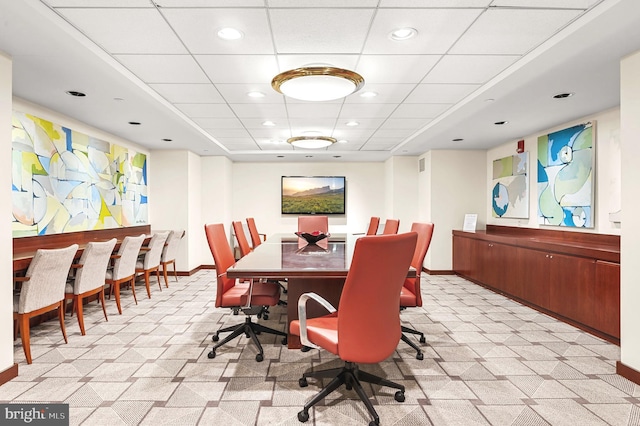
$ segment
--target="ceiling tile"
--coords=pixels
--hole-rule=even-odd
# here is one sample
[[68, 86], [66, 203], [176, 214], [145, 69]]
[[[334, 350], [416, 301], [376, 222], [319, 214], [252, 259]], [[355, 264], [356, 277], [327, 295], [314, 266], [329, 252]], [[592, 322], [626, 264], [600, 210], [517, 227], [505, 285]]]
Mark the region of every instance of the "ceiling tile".
[[186, 115], [192, 118], [203, 118], [207, 117], [216, 118], [231, 118], [235, 116], [227, 104], [209, 104], [201, 103], [191, 104], [187, 103], [181, 104], [179, 103], [174, 105]]
[[376, 103], [366, 104], [362, 103], [354, 104], [345, 103], [340, 113], [339, 119], [342, 120], [369, 118], [386, 118], [397, 108], [397, 104], [387, 103], [389, 104]]
[[257, 118], [273, 120], [277, 117], [287, 117], [287, 111], [283, 103], [281, 104], [265, 104], [261, 103], [257, 104], [250, 104], [231, 104], [230, 106], [239, 118]]
[[430, 0], [427, 2], [423, 0], [380, 0], [380, 7], [405, 7], [418, 8], [422, 7], [435, 8], [481, 7], [487, 7], [493, 0]]
[[[243, 123], [244, 127], [248, 129], [252, 136], [259, 134], [264, 135], [261, 137], [270, 137], [276, 132], [280, 131], [280, 132], [284, 131], [289, 132], [289, 123], [288, 119], [284, 118], [276, 118], [272, 120], [270, 119], [275, 125], [273, 126], [264, 126], [262, 123], [266, 120], [262, 118], [242, 118], [240, 121]], [[262, 134], [257, 132], [262, 131]]]
[[[227, 84], [219, 83], [215, 85], [218, 90], [228, 103], [233, 104], [239, 104], [243, 103], [256, 104], [264, 103], [269, 104], [275, 104], [279, 103], [284, 105], [284, 96], [274, 90], [269, 82], [267, 83], [253, 83], [249, 84], [245, 83]], [[265, 96], [260, 98], [250, 97], [247, 94], [251, 92], [260, 92]]]
[[223, 103], [224, 101], [213, 85], [209, 84], [150, 84], [149, 86], [170, 102], [173, 103]]
[[296, 55], [278, 54], [277, 57], [280, 72], [282, 72], [306, 66], [321, 65], [325, 65], [351, 70], [355, 70], [359, 56], [357, 55], [328, 55], [324, 54], [310, 55], [303, 55], [305, 54]]
[[[261, 128], [246, 126], [250, 135], [255, 139], [259, 138], [263, 139], [278, 140], [285, 140], [291, 136], [291, 132], [288, 125], [284, 127], [276, 126], [275, 128], [267, 127], [261, 127]], [[242, 120], [244, 124], [248, 120]]]
[[293, 118], [313, 117], [316, 118], [331, 118], [335, 121], [335, 117], [339, 114], [341, 106], [340, 104], [332, 103], [304, 103], [289, 104], [287, 105], [288, 117]]
[[399, 105], [397, 109], [392, 113], [390, 117], [395, 119], [414, 118], [434, 118], [449, 109], [454, 103], [449, 104], [405, 104]]
[[401, 139], [410, 135], [414, 132], [414, 129], [378, 129], [372, 137], [379, 138], [387, 138], [396, 137]]
[[161, 4], [163, 8], [174, 7], [260, 7], [264, 6], [264, 0], [161, 0], [163, 1], [157, 0]]
[[399, 119], [389, 119], [385, 121], [380, 128], [380, 130], [407, 130], [414, 131], [419, 129], [429, 123], [433, 119], [417, 119], [405, 118]]
[[[269, 24], [266, 10], [262, 8], [224, 8], [220, 9], [200, 8], [168, 9], [163, 8], [162, 13], [192, 54], [273, 54], [274, 50], [271, 38], [264, 35], [269, 33]], [[217, 36], [218, 30], [228, 27], [234, 28], [243, 32], [244, 36], [238, 40], [223, 40]]]
[[80, 7], [84, 8], [101, 7], [113, 7], [124, 8], [128, 7], [135, 8], [155, 8], [149, 0], [41, 0], [45, 3], [53, 7]]
[[350, 7], [368, 7], [373, 8], [377, 6], [378, 0], [349, 0], [347, 3], [343, 0], [323, 0], [321, 3], [316, 0], [267, 0], [268, 5], [271, 7], [275, 7], [282, 8], [280, 7], [293, 8], [317, 8], [320, 6], [325, 8], [332, 7], [336, 7], [338, 8], [345, 7], [346, 3]]
[[333, 130], [335, 123], [335, 119], [316, 119], [312, 117], [308, 117], [306, 118], [298, 118], [289, 120], [291, 128], [291, 133], [294, 135], [299, 135], [303, 132], [310, 131], [317, 131], [323, 134], [331, 134]]
[[452, 104], [459, 101], [477, 89], [480, 85], [467, 84], [419, 84], [416, 88], [408, 97], [405, 102], [410, 104], [413, 103], [448, 103]]
[[[391, 103], [396, 104], [402, 102], [416, 86], [416, 84], [394, 84], [366, 83], [365, 81], [365, 86], [360, 91], [345, 98], [345, 103], [361, 103], [365, 104], [370, 103]], [[366, 91], [376, 92], [378, 94], [373, 98], [364, 98], [359, 95]]]
[[492, 6], [501, 7], [505, 6], [512, 7], [522, 7], [545, 8], [571, 8], [586, 9], [600, 2], [602, 0], [493, 0]]
[[236, 118], [194, 118], [194, 120], [197, 124], [203, 128], [212, 129], [244, 129], [244, 127], [240, 121]]
[[115, 55], [116, 59], [133, 73], [146, 83], [208, 83], [209, 81], [206, 75], [190, 55]]
[[366, 83], [419, 83], [429, 71], [438, 61], [442, 55], [362, 55], [355, 71], [362, 75]]
[[373, 14], [373, 9], [336, 9], [310, 8], [308, 9], [271, 9], [269, 12], [276, 49], [279, 54], [296, 53], [310, 54], [361, 53]]
[[357, 126], [347, 126], [346, 123], [353, 120], [349, 118], [340, 118], [336, 124], [336, 128], [345, 129], [357, 130], [358, 129], [376, 129], [384, 122], [384, 118], [363, 118], [355, 120], [359, 123]]
[[482, 15], [456, 43], [451, 49], [449, 53], [456, 54], [525, 54], [551, 36], [579, 15], [580, 11], [574, 10], [550, 10], [528, 9], [490, 9]]
[[[376, 15], [363, 52], [367, 54], [445, 54], [456, 40], [462, 35], [483, 10], [479, 9], [380, 9]], [[389, 36], [391, 31], [405, 27], [411, 27], [417, 30], [418, 34], [409, 40], [399, 41], [392, 40]]]
[[496, 75], [504, 70], [518, 60], [521, 56], [511, 55], [446, 55], [442, 59], [427, 75], [422, 83], [463, 83], [482, 84], [487, 82]]
[[226, 145], [227, 141], [231, 142], [234, 141], [238, 142], [240, 139], [244, 139], [244, 142], [253, 140], [250, 135], [246, 130], [242, 129], [224, 129], [210, 128], [204, 130], [216, 136], [214, 137], [222, 143]]
[[188, 52], [166, 22], [155, 8], [88, 8], [57, 9], [65, 18], [110, 54], [183, 54]]
[[231, 83], [252, 84], [250, 83], [270, 84], [272, 79], [277, 73], [277, 65], [275, 56], [271, 55], [195, 55], [196, 59], [213, 83]]
[[361, 129], [341, 128], [337, 128], [333, 130], [332, 136], [340, 140], [354, 141], [359, 140], [365, 141], [370, 138], [374, 133], [376, 129], [375, 128]]

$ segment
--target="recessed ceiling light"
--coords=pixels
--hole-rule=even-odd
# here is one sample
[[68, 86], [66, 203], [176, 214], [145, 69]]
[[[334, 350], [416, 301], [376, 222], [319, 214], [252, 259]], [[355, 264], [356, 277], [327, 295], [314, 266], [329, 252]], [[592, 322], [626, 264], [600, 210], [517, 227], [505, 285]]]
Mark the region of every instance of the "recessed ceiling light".
[[305, 158], [313, 158], [313, 156], [311, 155], [306, 155]]
[[355, 121], [350, 121], [346, 123], [346, 126], [355, 127], [353, 126], [358, 126], [359, 124], [359, 122]]
[[492, 98], [488, 98], [483, 101], [485, 102], [493, 102], [496, 100]]
[[452, 141], [457, 142], [465, 140], [462, 138], [454, 138], [456, 139], [452, 139]]
[[570, 97], [574, 95], [574, 93], [568, 92], [566, 93], [560, 93], [553, 96], [554, 99], [561, 99]]
[[508, 121], [499, 121], [494, 123], [496, 125], [504, 125], [508, 123]]
[[124, 99], [119, 97], [116, 97], [112, 99], [115, 101], [119, 101], [117, 102], [124, 101]]
[[224, 28], [220, 29], [217, 33], [218, 37], [224, 40], [236, 40], [241, 39], [244, 35], [242, 31], [238, 30], [237, 29], [228, 27], [229, 28]]
[[277, 158], [284, 158], [284, 155], [278, 155]]
[[368, 91], [360, 94], [360, 97], [367, 98], [372, 98], [377, 96], [379, 94], [376, 92]]
[[275, 123], [269, 120], [262, 122], [263, 127], [264, 126], [267, 126], [272, 127], [276, 125]]
[[395, 30], [390, 33], [390, 38], [397, 41], [401, 41], [409, 39], [413, 37], [417, 34], [417, 30], [413, 28], [409, 27], [404, 27], [406, 28], [400, 28]]
[[86, 95], [85, 93], [77, 91], [67, 91], [66, 93], [69, 95], [76, 97], [85, 97]]
[[128, 121], [128, 124], [133, 125], [141, 125], [141, 123], [139, 122], [130, 121], [129, 123]]
[[163, 138], [162, 141], [169, 142], [170, 142], [173, 140], [169, 138]]
[[262, 98], [266, 96], [264, 93], [257, 91], [247, 92], [247, 96], [254, 98]]
[[333, 158], [341, 158], [341, 156], [340, 155], [337, 155], [333, 156]]
[[344, 143], [342, 144], [347, 143], [348, 143], [348, 141], [343, 139], [342, 140], [338, 140], [338, 143]]

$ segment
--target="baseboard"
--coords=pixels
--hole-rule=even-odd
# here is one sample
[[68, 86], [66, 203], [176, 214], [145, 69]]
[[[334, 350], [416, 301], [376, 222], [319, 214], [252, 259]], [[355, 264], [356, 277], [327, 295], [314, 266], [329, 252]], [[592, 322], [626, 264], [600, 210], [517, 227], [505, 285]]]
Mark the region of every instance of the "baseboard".
[[[179, 276], [190, 276], [201, 270], [215, 270], [215, 265], [201, 265], [189, 271], [178, 271], [175, 273]], [[171, 272], [169, 272], [169, 275], [171, 275]]]
[[429, 275], [455, 275], [455, 272], [451, 270], [431, 270], [423, 267], [423, 269], [422, 270]]
[[0, 373], [0, 386], [18, 376], [18, 364], [12, 364], [14, 365], [5, 370], [1, 372]]
[[621, 376], [631, 381], [636, 384], [640, 385], [640, 372], [622, 363], [621, 361], [616, 361], [616, 373]]

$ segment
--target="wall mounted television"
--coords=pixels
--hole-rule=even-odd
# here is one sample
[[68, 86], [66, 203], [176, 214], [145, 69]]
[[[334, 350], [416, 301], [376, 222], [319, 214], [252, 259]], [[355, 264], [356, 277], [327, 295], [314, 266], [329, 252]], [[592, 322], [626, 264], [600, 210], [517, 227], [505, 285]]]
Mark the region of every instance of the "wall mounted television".
[[281, 193], [281, 214], [345, 214], [345, 207], [346, 203], [345, 192], [346, 180], [344, 176], [282, 176]]

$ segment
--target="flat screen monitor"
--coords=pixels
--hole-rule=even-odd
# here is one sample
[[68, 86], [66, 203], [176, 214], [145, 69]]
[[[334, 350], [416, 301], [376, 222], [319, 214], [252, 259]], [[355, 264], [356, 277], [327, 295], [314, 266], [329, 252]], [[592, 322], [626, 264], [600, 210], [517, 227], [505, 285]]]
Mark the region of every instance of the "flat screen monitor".
[[282, 176], [281, 197], [282, 214], [345, 214], [345, 188], [346, 180], [344, 176]]

